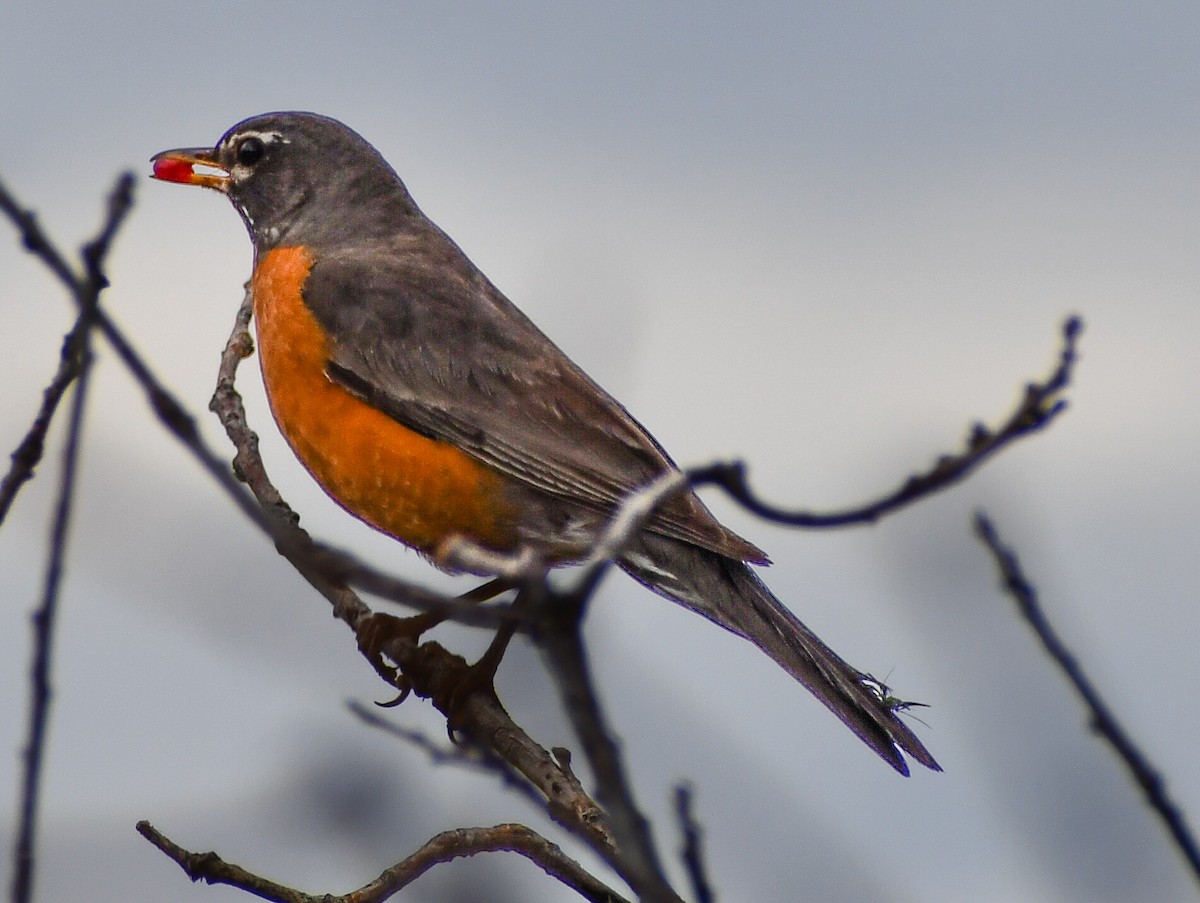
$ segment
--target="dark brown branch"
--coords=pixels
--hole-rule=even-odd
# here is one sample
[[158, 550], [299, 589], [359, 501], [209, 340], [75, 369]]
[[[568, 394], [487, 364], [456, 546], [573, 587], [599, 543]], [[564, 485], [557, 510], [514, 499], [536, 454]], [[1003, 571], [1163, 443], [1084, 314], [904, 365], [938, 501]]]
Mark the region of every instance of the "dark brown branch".
[[307, 894], [258, 876], [234, 864], [225, 862], [216, 852], [192, 853], [176, 844], [152, 826], [147, 820], [137, 822], [136, 830], [153, 845], [179, 865], [193, 882], [203, 881], [209, 884], [223, 884], [239, 888], [263, 899], [280, 903], [330, 903], [339, 898]]
[[42, 230], [33, 211], [24, 208], [8, 190], [0, 181], [0, 209], [14, 224], [21, 236], [24, 247], [40, 259], [63, 284], [82, 309], [108, 285], [102, 269], [112, 243], [132, 208], [135, 178], [131, 172], [125, 172], [119, 176], [109, 197], [105, 220], [96, 237], [82, 248], [83, 274], [77, 274], [62, 253]]
[[237, 865], [226, 862], [214, 852], [192, 853], [179, 846], [144, 820], [137, 824], [138, 832], [179, 865], [193, 881], [230, 885], [276, 903], [378, 903], [391, 897], [436, 865], [485, 852], [514, 852], [527, 858], [552, 877], [578, 892], [584, 899], [596, 903], [624, 903], [624, 898], [595, 878], [556, 845], [521, 824], [503, 824], [488, 828], [470, 828], [447, 831], [434, 837], [413, 854], [385, 871], [369, 884], [343, 895], [305, 893], [258, 876]]
[[581, 630], [586, 608], [604, 574], [662, 503], [688, 486], [682, 474], [670, 473], [627, 498], [595, 545], [576, 584], [564, 592], [553, 591], [544, 575], [523, 587], [522, 595], [528, 594], [530, 611], [540, 631], [536, 636], [562, 698], [563, 705], [596, 778], [598, 801], [608, 814], [617, 842], [619, 857], [613, 864], [643, 901], [680, 901], [665, 877], [646, 818], [638, 808], [625, 769], [619, 745], [606, 720], [593, 684]]
[[1077, 341], [1082, 329], [1082, 320], [1072, 315], [1062, 326], [1063, 341], [1056, 367], [1044, 381], [1027, 384], [1022, 398], [1017, 407], [1000, 426], [990, 429], [980, 423], [975, 423], [963, 452], [941, 456], [928, 471], [911, 476], [895, 491], [875, 501], [850, 509], [824, 513], [785, 509], [764, 501], [749, 487], [744, 462], [735, 462], [691, 469], [688, 473], [693, 485], [717, 484], [747, 510], [767, 520], [801, 528], [827, 528], [872, 523], [925, 497], [948, 488], [961, 481], [985, 461], [1016, 440], [1041, 430], [1065, 410], [1067, 403], [1060, 395], [1069, 384], [1077, 357]]
[[1147, 802], [1164, 824], [1175, 845], [1183, 856], [1195, 878], [1200, 882], [1200, 851], [1181, 810], [1168, 794], [1164, 780], [1120, 723], [1083, 671], [1078, 661], [1051, 626], [1039, 602], [1036, 590], [1026, 577], [1015, 553], [1004, 545], [990, 519], [980, 511], [975, 518], [975, 533], [995, 559], [1005, 589], [1015, 602], [1020, 613], [1033, 629], [1047, 653], [1068, 679], [1088, 708], [1090, 727], [1111, 745], [1143, 793]]
[[[541, 747], [516, 745], [512, 741], [524, 737], [495, 699], [484, 694], [472, 694], [455, 713], [458, 728], [532, 780], [549, 799], [551, 816], [586, 840], [647, 900], [679, 900], [666, 883], [655, 858], [645, 822], [633, 804], [618, 753], [600, 721], [594, 694], [585, 680], [585, 694], [591, 698], [590, 711], [582, 717], [592, 728], [583, 741], [599, 777], [598, 787], [609, 788], [613, 805], [628, 827], [625, 844], [618, 839], [618, 854], [598, 813], [571, 774], [555, 763], [553, 771], [546, 771]], [[257, 436], [248, 428], [241, 400], [234, 387], [237, 367], [253, 347], [247, 331], [252, 308], [248, 292], [223, 357], [218, 387], [211, 404], [238, 451], [234, 466], [266, 509], [293, 538], [280, 544], [280, 551], [323, 593], [336, 585], [335, 613], [361, 634], [370, 612], [353, 591], [329, 576], [354, 573], [358, 565], [345, 566], [347, 559], [332, 550], [316, 549], [269, 480], [257, 449]], [[658, 503], [687, 484], [680, 475], [672, 475], [632, 498], [602, 539], [571, 598], [576, 599], [574, 641], [580, 651], [566, 652], [564, 657], [583, 663], [582, 645], [576, 632], [583, 603], [603, 571]], [[432, 699], [444, 713], [443, 698], [458, 685], [467, 663], [433, 642], [419, 645], [401, 638], [388, 640], [386, 655], [401, 668], [408, 687], [420, 696]], [[487, 569], [526, 577], [540, 592], [547, 591], [544, 568], [520, 556], [509, 561], [489, 561]], [[465, 544], [447, 551], [452, 557], [482, 555], [482, 551]], [[564, 609], [556, 603], [549, 603], [548, 611]], [[421, 599], [417, 606], [429, 606], [429, 600]], [[434, 600], [432, 608], [449, 600]], [[525, 605], [532, 590], [525, 588]], [[564, 785], [574, 791], [563, 795]], [[564, 813], [564, 796], [570, 808]], [[365, 568], [356, 572], [361, 580]]]

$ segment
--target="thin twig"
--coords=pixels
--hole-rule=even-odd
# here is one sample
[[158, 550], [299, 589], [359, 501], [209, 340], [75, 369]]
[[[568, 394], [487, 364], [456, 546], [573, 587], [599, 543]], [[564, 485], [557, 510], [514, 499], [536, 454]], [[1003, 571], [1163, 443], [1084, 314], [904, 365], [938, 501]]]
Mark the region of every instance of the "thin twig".
[[[614, 734], [608, 726], [592, 681], [581, 627], [587, 605], [611, 563], [620, 556], [661, 504], [689, 486], [687, 476], [673, 470], [626, 498], [594, 544], [578, 578], [565, 590], [553, 589], [544, 570], [526, 572], [513, 607], [529, 619], [536, 640], [562, 698], [562, 704], [596, 779], [596, 798], [607, 813], [616, 840], [617, 856], [598, 850], [644, 901], [680, 901], [665, 877], [647, 820], [637, 805]], [[523, 576], [514, 569], [513, 578]]]
[[54, 275], [74, 294], [78, 287], [78, 277], [66, 259], [48, 238], [42, 230], [34, 212], [23, 207], [9, 191], [2, 181], [0, 181], [0, 209], [13, 223], [20, 233], [24, 247], [44, 262]]
[[[105, 338], [145, 392], [152, 408], [169, 432], [176, 437], [243, 512], [270, 535], [274, 535], [272, 523], [239, 484], [224, 461], [205, 445], [199, 433], [195, 419], [156, 376], [123, 332], [100, 307], [96, 307], [91, 314], [95, 327]], [[88, 298], [99, 292], [106, 282], [99, 270], [99, 263], [109, 248], [118, 228], [132, 207], [133, 175], [125, 172], [119, 178], [109, 200], [108, 218], [97, 237], [83, 249], [85, 275], [77, 275], [37, 222], [36, 215], [19, 204], [4, 185], [0, 182], [0, 208], [19, 229], [25, 248], [41, 259], [70, 292], [72, 298], [81, 309], [88, 305]]]
[[536, 807], [545, 805], [545, 799], [530, 782], [518, 773], [508, 761], [499, 757], [489, 748], [480, 744], [454, 744], [438, 743], [423, 732], [403, 727], [381, 716], [377, 708], [373, 708], [355, 701], [346, 703], [351, 712], [366, 724], [404, 741], [427, 755], [433, 765], [449, 764], [472, 770], [499, 776], [505, 786], [519, 794]]
[[1083, 327], [1081, 318], [1072, 315], [1062, 325], [1062, 345], [1055, 368], [1045, 380], [1028, 384], [1018, 405], [1000, 426], [990, 429], [978, 422], [972, 427], [966, 449], [956, 454], [941, 456], [929, 471], [910, 476], [897, 490], [879, 499], [854, 508], [826, 513], [786, 509], [764, 501], [749, 487], [744, 462], [735, 462], [690, 469], [688, 473], [693, 485], [716, 484], [750, 512], [773, 522], [804, 528], [827, 528], [872, 523], [921, 499], [958, 483], [988, 459], [1016, 440], [1041, 430], [1065, 410], [1068, 402], [1060, 396], [1069, 384], [1077, 357], [1077, 341]]
[[1200, 851], [1181, 810], [1168, 793], [1162, 776], [1138, 747], [1083, 671], [1078, 661], [1051, 626], [1039, 602], [1036, 590], [1026, 577], [1014, 552], [1003, 544], [992, 522], [982, 511], [975, 516], [975, 532], [995, 559], [1005, 588], [1051, 658], [1064, 673], [1087, 706], [1091, 728], [1111, 745], [1143, 793], [1147, 802], [1164, 824], [1175, 845], [1183, 856], [1196, 880], [1200, 882]]
[[80, 374], [84, 359], [80, 353], [84, 336], [90, 329], [90, 319], [80, 313], [72, 329], [64, 338], [57, 371], [43, 392], [41, 405], [29, 429], [11, 456], [12, 466], [0, 481], [0, 525], [4, 521], [21, 487], [33, 477], [35, 469], [42, 459], [49, 427], [67, 390]]
[[239, 888], [264, 899], [278, 903], [333, 903], [338, 898], [308, 894], [258, 876], [237, 865], [226, 862], [214, 852], [193, 853], [179, 846], [153, 827], [148, 821], [143, 820], [136, 823], [136, 831], [180, 866], [193, 882], [202, 880], [209, 884], [224, 884]]
[[681, 854], [692, 885], [696, 903], [715, 903], [716, 898], [707, 875], [702, 846], [702, 829], [695, 818], [692, 807], [693, 793], [690, 785], [683, 783], [676, 787], [675, 797], [676, 813], [683, 838], [683, 846]]
[[662, 475], [637, 492], [631, 494], [624, 499], [605, 529], [596, 540], [584, 564], [583, 573], [571, 593], [584, 604], [589, 599], [607, 570], [631, 544], [657, 510], [669, 499], [689, 488], [691, 482], [687, 474], [672, 470]]
[[68, 534], [74, 497], [82, 427], [92, 360], [88, 347], [89, 308], [80, 316], [85, 326], [80, 334], [81, 346], [78, 351], [81, 362], [70, 412], [67, 440], [64, 448], [59, 490], [51, 532], [49, 552], [41, 602], [33, 616], [34, 634], [33, 662], [31, 668], [28, 738], [23, 757], [23, 774], [19, 821], [14, 849], [14, 873], [12, 896], [13, 903], [26, 903], [33, 898], [36, 834], [39, 809], [41, 777], [52, 692], [51, 683], [53, 643], [63, 569], [65, 565]]

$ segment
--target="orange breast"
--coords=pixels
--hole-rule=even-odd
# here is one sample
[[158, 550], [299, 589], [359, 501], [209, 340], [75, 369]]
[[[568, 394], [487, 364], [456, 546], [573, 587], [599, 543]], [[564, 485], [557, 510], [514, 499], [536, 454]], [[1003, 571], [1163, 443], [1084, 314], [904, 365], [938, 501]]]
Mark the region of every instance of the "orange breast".
[[516, 542], [501, 477], [453, 446], [420, 436], [346, 391], [326, 376], [327, 347], [323, 329], [303, 302], [301, 291], [313, 261], [304, 248], [290, 247], [271, 250], [258, 262], [252, 284], [259, 356], [268, 399], [279, 428], [304, 466], [333, 499], [355, 516], [404, 543], [429, 553], [455, 533], [495, 549], [512, 549]]

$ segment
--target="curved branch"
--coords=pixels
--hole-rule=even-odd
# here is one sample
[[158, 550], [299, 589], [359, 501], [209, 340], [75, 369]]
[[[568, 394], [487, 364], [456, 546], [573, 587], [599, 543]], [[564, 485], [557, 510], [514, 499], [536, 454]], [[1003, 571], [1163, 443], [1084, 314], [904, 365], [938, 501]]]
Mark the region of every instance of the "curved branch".
[[773, 522], [801, 528], [827, 528], [872, 523], [925, 497], [948, 488], [962, 480], [988, 459], [1016, 440], [1041, 430], [1065, 410], [1067, 403], [1060, 395], [1069, 384], [1077, 357], [1077, 341], [1083, 327], [1080, 317], [1070, 316], [1062, 326], [1062, 345], [1056, 367], [1044, 381], [1027, 384], [1022, 399], [1003, 423], [991, 430], [979, 422], [973, 426], [964, 451], [940, 456], [930, 470], [912, 475], [893, 492], [874, 501], [846, 510], [823, 513], [782, 508], [761, 499], [749, 486], [744, 463], [740, 461], [690, 469], [687, 473], [693, 485], [713, 484], [718, 486], [749, 511]]
[[624, 898], [588, 873], [579, 863], [569, 857], [555, 844], [523, 825], [502, 824], [487, 828], [469, 828], [446, 831], [434, 837], [413, 854], [386, 870], [369, 884], [343, 895], [311, 894], [268, 880], [222, 858], [214, 852], [192, 853], [173, 842], [146, 821], [139, 821], [136, 827], [139, 833], [180, 866], [193, 881], [233, 886], [275, 903], [382, 903], [435, 866], [459, 858], [487, 852], [514, 852], [528, 859], [552, 877], [578, 892], [584, 899], [596, 903], [625, 903]]

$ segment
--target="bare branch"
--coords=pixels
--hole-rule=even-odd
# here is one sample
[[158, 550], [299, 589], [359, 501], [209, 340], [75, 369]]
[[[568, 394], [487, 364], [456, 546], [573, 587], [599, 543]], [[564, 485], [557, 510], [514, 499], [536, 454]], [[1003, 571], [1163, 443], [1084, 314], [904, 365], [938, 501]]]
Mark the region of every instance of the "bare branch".
[[[690, 480], [686, 474], [676, 471], [669, 471], [638, 491], [629, 495], [620, 505], [605, 530], [601, 533], [584, 563], [583, 573], [571, 594], [580, 606], [585, 605], [609, 567], [629, 545], [658, 508], [670, 498], [690, 487]], [[581, 608], [578, 617], [583, 617]]]
[[[247, 496], [222, 459], [207, 448], [200, 436], [195, 419], [154, 374], [123, 332], [100, 307], [95, 307], [91, 314], [96, 328], [105, 338], [142, 388], [159, 419], [235, 502], [246, 516], [273, 536], [272, 525], [255, 502]], [[21, 234], [26, 248], [43, 260], [68, 289], [81, 310], [89, 304], [88, 299], [99, 292], [107, 283], [100, 269], [100, 263], [110, 247], [117, 229], [132, 206], [133, 174], [123, 173], [109, 199], [108, 218], [95, 240], [84, 246], [85, 276], [75, 274], [65, 259], [40, 228], [33, 213], [22, 208], [4, 186], [0, 183], [0, 209], [14, 222]]]
[[598, 903], [622, 903], [624, 898], [595, 878], [574, 860], [566, 856], [559, 847], [524, 825], [516, 824], [502, 824], [489, 828], [470, 828], [447, 831], [434, 837], [415, 853], [382, 874], [371, 884], [346, 897], [346, 903], [374, 903], [387, 898], [435, 865], [452, 859], [484, 852], [501, 851], [517, 852], [535, 863], [549, 875], [575, 890], [586, 900]]
[[1016, 440], [1041, 430], [1065, 410], [1067, 403], [1060, 395], [1069, 384], [1077, 357], [1077, 341], [1082, 329], [1082, 320], [1072, 315], [1062, 326], [1063, 343], [1055, 369], [1045, 380], [1028, 384], [1017, 407], [1000, 426], [990, 429], [977, 422], [971, 430], [966, 449], [956, 454], [942, 455], [929, 471], [911, 476], [894, 492], [875, 501], [847, 510], [824, 513], [784, 509], [762, 500], [749, 487], [744, 463], [736, 462], [691, 469], [688, 473], [693, 485], [717, 484], [746, 509], [767, 520], [801, 528], [825, 528], [872, 523], [921, 499], [958, 483], [988, 459]]
[[445, 557], [460, 566], [500, 573], [520, 588], [512, 607], [514, 616], [524, 619], [544, 655], [563, 705], [596, 778], [596, 798], [607, 814], [615, 839], [615, 847], [594, 847], [629, 884], [643, 901], [679, 901], [663, 872], [647, 822], [636, 803], [626, 775], [619, 747], [606, 723], [587, 665], [587, 655], [580, 631], [585, 609], [603, 574], [662, 503], [689, 485], [685, 475], [675, 470], [625, 498], [602, 534], [598, 536], [577, 580], [561, 591], [550, 585], [546, 567], [526, 553], [502, 556], [466, 541], [456, 541], [444, 551]]
[[133, 173], [127, 171], [120, 174], [107, 200], [106, 215], [102, 226], [96, 236], [82, 247], [81, 256], [84, 266], [84, 278], [83, 285], [86, 304], [110, 284], [104, 272], [104, 265], [118, 232], [133, 208], [135, 179]]
[[138, 832], [183, 868], [192, 880], [234, 886], [276, 903], [378, 903], [391, 897], [436, 865], [485, 852], [514, 852], [527, 858], [552, 877], [575, 890], [586, 900], [596, 903], [624, 903], [624, 898], [588, 873], [579, 863], [567, 856], [559, 847], [522, 824], [503, 824], [488, 828], [469, 828], [446, 831], [434, 837], [413, 854], [385, 871], [369, 884], [343, 895], [305, 893], [258, 876], [237, 865], [226, 862], [214, 852], [192, 853], [179, 846], [144, 820], [137, 824]]
[[982, 511], [975, 516], [975, 533], [995, 559], [1005, 589], [1017, 604], [1018, 610], [1033, 629], [1047, 653], [1068, 679], [1088, 708], [1090, 727], [1111, 745], [1143, 793], [1147, 802], [1164, 824], [1175, 845], [1184, 857], [1194, 877], [1200, 882], [1200, 852], [1182, 811], [1169, 795], [1163, 778], [1121, 725], [1092, 683], [1087, 678], [1077, 660], [1051, 626], [1039, 602], [1036, 590], [1026, 577], [1014, 552], [1003, 544], [992, 522]]
[[310, 895], [260, 877], [236, 865], [226, 862], [214, 852], [192, 853], [176, 844], [156, 829], [147, 820], [137, 822], [136, 831], [179, 865], [193, 882], [202, 880], [209, 884], [225, 884], [245, 890], [261, 898], [278, 903], [333, 903], [335, 897]]

